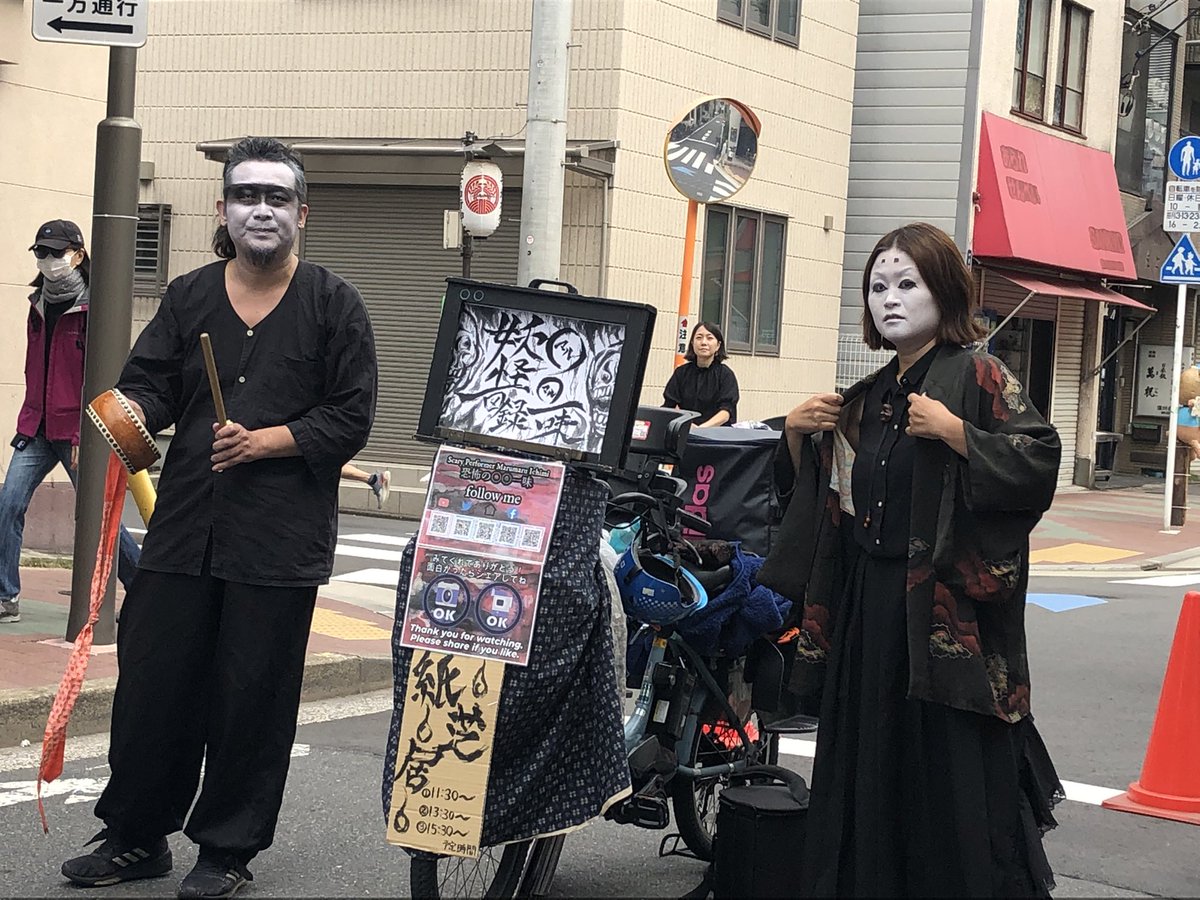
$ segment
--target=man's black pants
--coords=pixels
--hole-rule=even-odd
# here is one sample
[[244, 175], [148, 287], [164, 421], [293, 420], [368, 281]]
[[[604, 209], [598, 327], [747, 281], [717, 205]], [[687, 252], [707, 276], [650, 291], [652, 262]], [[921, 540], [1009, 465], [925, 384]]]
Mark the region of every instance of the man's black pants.
[[[213, 579], [206, 560], [200, 577], [139, 570], [121, 611], [118, 635], [119, 676], [114, 699], [109, 757], [111, 776], [94, 813], [121, 836], [141, 844], [179, 830], [187, 819], [186, 835], [199, 846], [234, 853], [244, 862], [271, 845], [282, 800], [295, 733], [306, 649], [317, 592], [316, 587], [263, 587]], [[204, 761], [204, 784], [189, 815]]]

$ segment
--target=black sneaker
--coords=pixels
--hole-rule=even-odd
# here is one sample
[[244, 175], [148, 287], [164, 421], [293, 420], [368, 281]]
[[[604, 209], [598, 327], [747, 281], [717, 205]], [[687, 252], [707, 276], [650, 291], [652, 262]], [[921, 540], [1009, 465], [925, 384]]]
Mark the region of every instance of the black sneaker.
[[110, 886], [126, 881], [163, 876], [172, 870], [172, 856], [165, 836], [150, 844], [137, 845], [121, 839], [107, 829], [103, 829], [84, 845], [102, 841], [101, 845], [88, 854], [68, 860], [61, 867], [62, 874], [77, 885], [92, 887]]
[[253, 876], [245, 865], [239, 861], [234, 854], [201, 848], [197, 862], [180, 884], [177, 894], [178, 898], [220, 898], [231, 897], [248, 881], [253, 880]]

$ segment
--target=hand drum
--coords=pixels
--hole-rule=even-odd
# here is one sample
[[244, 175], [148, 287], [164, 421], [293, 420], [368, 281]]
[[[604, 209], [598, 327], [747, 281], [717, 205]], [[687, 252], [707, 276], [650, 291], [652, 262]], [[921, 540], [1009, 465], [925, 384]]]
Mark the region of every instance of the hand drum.
[[87, 407], [87, 415], [101, 432], [131, 475], [147, 468], [160, 458], [160, 452], [152, 436], [134, 412], [127, 399], [115, 388], [96, 397]]

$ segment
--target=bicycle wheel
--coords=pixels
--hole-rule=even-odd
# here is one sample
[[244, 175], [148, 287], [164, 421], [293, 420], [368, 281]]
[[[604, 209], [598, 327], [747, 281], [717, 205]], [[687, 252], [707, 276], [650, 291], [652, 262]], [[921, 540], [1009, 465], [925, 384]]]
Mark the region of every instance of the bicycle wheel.
[[[719, 793], [729, 781], [728, 775], [694, 779], [676, 776], [670, 782], [672, 808], [677, 830], [690, 851], [704, 861], [712, 861]], [[732, 763], [746, 758], [746, 750], [735, 729], [719, 726], [705, 726], [698, 730], [686, 765], [699, 767]], [[759, 756], [760, 761], [768, 757], [774, 738], [759, 731], [754, 741], [760, 749]], [[748, 730], [758, 727], [747, 725]]]
[[479, 858], [446, 857], [425, 853], [416, 853], [411, 856], [410, 869], [410, 888], [412, 896], [418, 900], [438, 900], [442, 898], [510, 898], [516, 896], [533, 841], [523, 842], [484, 848]]

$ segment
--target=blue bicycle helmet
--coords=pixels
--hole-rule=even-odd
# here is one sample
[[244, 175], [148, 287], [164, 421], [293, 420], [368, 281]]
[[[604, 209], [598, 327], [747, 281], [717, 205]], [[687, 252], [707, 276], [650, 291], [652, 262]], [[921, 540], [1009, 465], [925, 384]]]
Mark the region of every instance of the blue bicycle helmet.
[[635, 539], [633, 544], [620, 557], [615, 573], [622, 604], [627, 614], [638, 621], [652, 625], [669, 625], [704, 608], [707, 602], [707, 593], [696, 577], [666, 556], [643, 551], [639, 540]]

